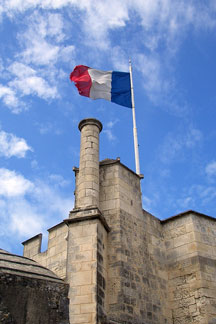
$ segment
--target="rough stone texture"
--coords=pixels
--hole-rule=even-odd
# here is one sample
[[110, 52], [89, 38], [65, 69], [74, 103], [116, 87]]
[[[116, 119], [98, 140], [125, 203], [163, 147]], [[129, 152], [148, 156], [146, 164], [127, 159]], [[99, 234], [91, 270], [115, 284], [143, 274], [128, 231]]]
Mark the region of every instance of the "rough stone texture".
[[68, 288], [66, 285], [53, 282], [29, 278], [11, 274], [6, 274], [0, 271], [0, 323], [33, 324], [38, 324], [42, 323], [51, 324], [69, 324], [68, 300], [67, 296]]
[[104, 228], [103, 224], [99, 223], [97, 229], [97, 287], [97, 322], [103, 324], [107, 322], [108, 302], [108, 267], [107, 252], [108, 254], [107, 247], [108, 247], [107, 242], [107, 238], [108, 234], [106, 229]]
[[98, 207], [99, 201], [99, 144], [99, 133], [102, 128], [102, 124], [98, 121], [89, 117], [88, 119], [82, 120], [79, 125], [79, 128], [81, 132], [80, 160], [79, 170], [77, 182], [76, 195], [75, 204], [75, 208], [85, 208], [91, 206]]
[[165, 244], [167, 248], [167, 265], [169, 280], [169, 295], [172, 312], [173, 323], [180, 324], [185, 323], [209, 323], [213, 323], [216, 319], [216, 257], [215, 253], [216, 235], [216, 224], [215, 220], [193, 212], [188, 213], [176, 218], [167, 221], [163, 223], [164, 235], [166, 239]]
[[67, 270], [67, 280], [70, 284], [69, 294], [70, 302], [71, 323], [94, 323], [96, 315], [96, 291], [95, 287], [96, 283], [97, 257], [97, 243], [96, 239], [97, 235], [97, 219], [92, 221], [86, 221], [69, 224], [69, 244]]
[[106, 243], [108, 226], [104, 227], [104, 222], [98, 209], [89, 209], [80, 211], [76, 210], [72, 211], [69, 219], [65, 220], [69, 228], [67, 268], [67, 281], [70, 285], [69, 295], [70, 301], [70, 315], [71, 323], [97, 323], [98, 317], [105, 317], [106, 300], [105, 302], [106, 290], [107, 271], [106, 258], [107, 253], [106, 249], [107, 245]]
[[27, 241], [23, 242], [24, 248], [24, 256], [33, 259], [45, 267], [56, 273], [56, 275], [62, 279], [66, 279], [66, 269], [68, 233], [68, 226], [63, 222], [49, 229], [48, 245], [48, 249], [41, 254], [41, 244], [42, 236], [41, 234], [34, 237]]
[[54, 274], [50, 270], [46, 269], [35, 262], [26, 258], [14, 255], [0, 249], [0, 323], [27, 324], [38, 324], [42, 323], [53, 324], [69, 324], [68, 293], [68, 286]]
[[[83, 324], [204, 324], [216, 324], [216, 220], [205, 215], [192, 211], [185, 212], [163, 221], [158, 219], [142, 209], [140, 185], [140, 177], [121, 163], [119, 159], [113, 160], [107, 159], [98, 163], [100, 122], [93, 119], [86, 119], [80, 123], [81, 137], [81, 145], [80, 168], [74, 168], [76, 178], [75, 207], [70, 213], [68, 219], [49, 230], [49, 241], [47, 251], [40, 253], [41, 235], [36, 236], [24, 243], [24, 255], [32, 258], [51, 270], [70, 285], [69, 293], [70, 303], [70, 323]], [[8, 315], [8, 321], [11, 315], [9, 310], [3, 305], [3, 312]]]
[[108, 319], [118, 323], [135, 323], [139, 324], [144, 323], [168, 323], [169, 319], [169, 314], [166, 303], [167, 299], [167, 295], [166, 288], [167, 278], [164, 266], [164, 251], [158, 241], [162, 238], [160, 222], [150, 215], [143, 212], [141, 205], [140, 178], [135, 174], [122, 165], [119, 161], [112, 161], [106, 160], [100, 164], [100, 208], [111, 230], [108, 236], [108, 310], [107, 315]]

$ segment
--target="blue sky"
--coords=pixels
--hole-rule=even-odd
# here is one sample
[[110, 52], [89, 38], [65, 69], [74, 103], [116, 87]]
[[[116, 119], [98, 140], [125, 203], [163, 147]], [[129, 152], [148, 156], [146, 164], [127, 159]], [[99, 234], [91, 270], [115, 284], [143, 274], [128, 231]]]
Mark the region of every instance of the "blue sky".
[[162, 219], [189, 209], [193, 209], [211, 216], [215, 216], [216, 186], [216, 108], [216, 59], [216, 1], [168, 0], [26, 0], [3, 0], [0, 4], [0, 161], [0, 247], [15, 253], [22, 253], [22, 241], [41, 232], [46, 236], [46, 229], [65, 219], [73, 207], [74, 175], [71, 167], [79, 165], [79, 146], [80, 134], [77, 127], [80, 120], [87, 117], [94, 117], [100, 120], [104, 127], [101, 137], [100, 159], [120, 157], [122, 163], [135, 170], [131, 110], [102, 100], [95, 101], [78, 95], [76, 88], [69, 80], [69, 74], [77, 64], [81, 64], [103, 70], [128, 71], [128, 59], [132, 58], [141, 171], [145, 177], [142, 181], [143, 208]]

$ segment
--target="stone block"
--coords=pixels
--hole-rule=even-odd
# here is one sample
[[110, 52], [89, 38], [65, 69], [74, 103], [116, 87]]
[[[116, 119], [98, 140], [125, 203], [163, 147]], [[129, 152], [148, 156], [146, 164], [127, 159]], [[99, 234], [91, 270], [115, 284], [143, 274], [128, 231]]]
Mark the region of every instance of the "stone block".
[[190, 315], [192, 315], [197, 312], [197, 305], [195, 304], [191, 305], [189, 305], [189, 311]]
[[54, 246], [50, 248], [49, 251], [49, 256], [51, 257], [55, 256], [56, 252], [55, 246]]
[[74, 286], [87, 285], [92, 283], [92, 271], [81, 271], [83, 272], [72, 273], [71, 278], [71, 284]]
[[82, 231], [82, 236], [80, 237], [72, 238], [71, 242], [72, 246], [78, 246], [78, 247], [82, 245], [83, 244], [90, 244], [91, 246], [92, 242], [92, 238], [91, 234], [90, 236], [84, 236], [83, 232]]
[[213, 247], [209, 245], [201, 243], [198, 242], [197, 245], [197, 249], [199, 252], [203, 252], [205, 253], [204, 256], [210, 255], [210, 257], [213, 253], [212, 254]]
[[80, 296], [81, 294], [81, 286], [74, 286], [70, 285], [69, 292], [70, 296], [74, 296], [72, 297], [76, 296]]
[[82, 268], [82, 263], [80, 262], [74, 262], [72, 261], [74, 260], [70, 260], [73, 262], [69, 262], [71, 263], [69, 264], [67, 270], [69, 279], [71, 277], [73, 273], [78, 272], [80, 272]]
[[95, 199], [92, 198], [94, 197], [82, 197], [84, 198], [80, 198], [78, 202], [79, 202], [79, 206], [84, 206], [86, 207], [98, 205], [96, 203], [97, 200]]
[[166, 250], [169, 250], [174, 248], [174, 239], [171, 239], [164, 241], [164, 245], [165, 243]]
[[194, 224], [192, 223], [187, 223], [186, 225], [185, 223], [186, 231], [187, 233], [192, 232], [194, 232]]
[[74, 315], [79, 314], [80, 314], [80, 305], [72, 305], [74, 304], [70, 305], [70, 314], [72, 315], [76, 314]]
[[81, 271], [86, 271], [91, 270], [96, 268], [97, 264], [96, 262], [82, 262], [81, 265]]
[[116, 199], [111, 199], [113, 200], [109, 200], [101, 202], [100, 205], [101, 210], [103, 211], [111, 209], [115, 209], [118, 208], [119, 204], [118, 200]]
[[92, 284], [90, 285], [84, 285], [80, 287], [80, 294], [83, 295], [90, 295], [95, 294], [96, 287], [94, 287], [96, 286]]
[[67, 250], [67, 241], [64, 240], [63, 242], [59, 242], [56, 246], [55, 248], [56, 254], [62, 253], [63, 252]]
[[78, 191], [77, 195], [78, 193], [78, 199], [80, 199], [86, 196], [86, 188], [83, 189], [79, 188]]
[[174, 248], [176, 247], [180, 247], [179, 246], [187, 244], [194, 241], [195, 239], [195, 235], [194, 237], [193, 233], [189, 233], [184, 234], [179, 236], [180, 237], [175, 237], [173, 240], [174, 244]]
[[92, 261], [93, 257], [92, 250], [87, 250], [79, 252], [78, 252], [75, 254], [71, 256], [71, 261], [84, 262], [88, 261], [86, 262]]
[[88, 294], [90, 295], [70, 295], [70, 304], [74, 305], [78, 305], [92, 303], [92, 294]]
[[50, 231], [49, 234], [49, 241], [54, 238], [56, 237], [56, 235], [57, 231], [54, 229]]
[[81, 304], [81, 313], [96, 313], [96, 303], [90, 303], [88, 304]]
[[86, 167], [89, 168], [96, 168], [94, 169], [98, 170], [98, 162], [96, 161], [86, 161]]
[[91, 314], [83, 314], [79, 315], [73, 315], [71, 319], [70, 317], [70, 323], [72, 324], [76, 324], [91, 323], [93, 324], [91, 320], [92, 319]]
[[81, 253], [83, 251], [88, 251], [93, 249], [93, 248], [92, 244], [83, 244], [81, 246], [80, 244], [80, 249]]
[[48, 249], [50, 249], [52, 247], [56, 246], [57, 242], [56, 237], [49, 239], [48, 242]]
[[89, 224], [85, 226], [83, 226], [83, 236], [91, 236], [95, 237], [97, 234], [97, 224], [95, 223], [91, 224]]
[[82, 230], [83, 228], [82, 223], [78, 223], [76, 224], [72, 224], [75, 226], [70, 226], [70, 235], [72, 239], [78, 238], [83, 236]]
[[61, 226], [57, 227], [57, 233], [56, 234], [57, 236], [62, 235], [64, 236], [66, 232], [67, 233], [68, 232], [68, 228], [66, 224], [63, 223]]
[[[90, 189], [85, 189], [85, 196], [87, 197], [91, 196], [97, 198], [99, 193], [98, 191], [92, 188]], [[94, 184], [92, 184], [92, 186], [93, 188]]]

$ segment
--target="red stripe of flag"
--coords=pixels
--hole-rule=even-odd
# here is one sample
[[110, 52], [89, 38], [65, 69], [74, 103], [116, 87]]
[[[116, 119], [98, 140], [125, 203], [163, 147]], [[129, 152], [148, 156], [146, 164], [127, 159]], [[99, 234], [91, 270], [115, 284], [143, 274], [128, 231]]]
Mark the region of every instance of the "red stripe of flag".
[[90, 90], [92, 85], [92, 81], [88, 72], [89, 67], [83, 65], [79, 65], [75, 67], [73, 71], [70, 75], [70, 80], [74, 82], [75, 82], [75, 86], [76, 86], [78, 90], [80, 95], [88, 97], [90, 96]]

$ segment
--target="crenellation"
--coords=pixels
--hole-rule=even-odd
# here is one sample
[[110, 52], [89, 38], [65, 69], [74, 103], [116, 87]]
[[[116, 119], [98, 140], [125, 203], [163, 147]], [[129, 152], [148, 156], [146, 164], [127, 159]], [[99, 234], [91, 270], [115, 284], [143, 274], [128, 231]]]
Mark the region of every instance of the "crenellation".
[[41, 252], [42, 234], [39, 234], [22, 243], [24, 246], [24, 256], [28, 257], [29, 258], [33, 258]]

